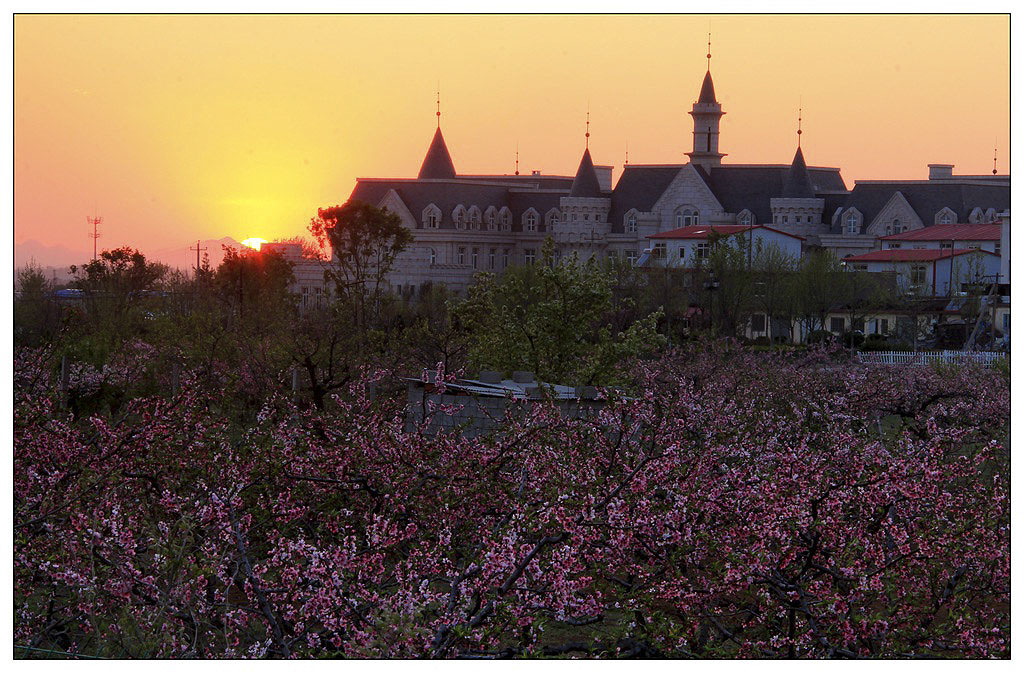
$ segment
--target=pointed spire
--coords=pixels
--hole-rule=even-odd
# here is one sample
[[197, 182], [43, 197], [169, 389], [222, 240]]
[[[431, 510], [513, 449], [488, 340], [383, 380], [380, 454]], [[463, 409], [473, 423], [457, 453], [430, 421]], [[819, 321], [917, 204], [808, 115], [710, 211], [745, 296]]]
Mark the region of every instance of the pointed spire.
[[801, 148], [798, 147], [785, 182], [782, 194], [782, 198], [816, 198]]
[[582, 197], [593, 198], [602, 196], [601, 190], [594, 165], [588, 148], [586, 148], [571, 187], [569, 195], [572, 197]]
[[697, 104], [705, 104], [716, 105], [717, 103], [712, 77], [709, 70], [704, 77]]
[[436, 130], [429, 148], [422, 164], [418, 175], [418, 179], [448, 179], [456, 177], [454, 166], [439, 126]]

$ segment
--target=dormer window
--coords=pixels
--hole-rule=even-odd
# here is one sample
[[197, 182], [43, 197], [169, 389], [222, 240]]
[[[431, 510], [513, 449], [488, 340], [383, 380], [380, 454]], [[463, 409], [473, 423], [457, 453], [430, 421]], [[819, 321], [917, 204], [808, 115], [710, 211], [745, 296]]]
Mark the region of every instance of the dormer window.
[[635, 213], [631, 213], [627, 216], [626, 223], [626, 231], [629, 233], [635, 233], [637, 230], [637, 217]]
[[857, 234], [859, 229], [858, 217], [856, 213], [851, 211], [846, 216], [845, 222], [846, 224], [846, 234]]
[[460, 205], [453, 211], [453, 219], [455, 222], [456, 229], [464, 230], [467, 226], [467, 216], [465, 208]]
[[511, 212], [507, 208], [503, 208], [501, 211], [499, 216], [502, 230], [507, 231], [511, 230]]
[[537, 217], [536, 213], [531, 210], [526, 215], [524, 219], [525, 221], [525, 230], [529, 232], [534, 232], [537, 228]]
[[478, 207], [472, 206], [469, 210], [469, 220], [470, 228], [474, 230], [479, 230], [481, 222], [481, 213]]
[[738, 223], [744, 226], [751, 226], [753, 220], [751, 212], [748, 210], [744, 210], [739, 214], [738, 219]]
[[423, 210], [423, 227], [431, 229], [437, 229], [439, 226], [441, 215], [440, 210], [432, 204]]
[[953, 224], [953, 215], [949, 208], [945, 208], [937, 215], [937, 223], [944, 225]]
[[492, 231], [496, 231], [498, 227], [497, 224], [497, 213], [496, 209], [492, 206], [487, 209], [485, 213], [485, 218], [487, 225], [488, 230]]

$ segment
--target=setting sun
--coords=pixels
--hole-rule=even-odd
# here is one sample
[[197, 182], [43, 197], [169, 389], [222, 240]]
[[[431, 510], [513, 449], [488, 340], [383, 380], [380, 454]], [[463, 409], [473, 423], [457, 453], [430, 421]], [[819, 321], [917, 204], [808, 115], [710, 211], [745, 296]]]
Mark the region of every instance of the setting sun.
[[241, 243], [246, 246], [254, 249], [259, 250], [263, 244], [268, 242], [267, 240], [262, 238], [253, 237], [251, 238], [244, 239]]

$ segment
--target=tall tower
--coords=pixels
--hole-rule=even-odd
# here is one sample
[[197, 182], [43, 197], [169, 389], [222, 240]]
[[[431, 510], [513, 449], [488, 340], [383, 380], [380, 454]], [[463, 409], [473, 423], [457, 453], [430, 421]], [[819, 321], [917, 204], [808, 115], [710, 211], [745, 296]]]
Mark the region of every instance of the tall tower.
[[689, 113], [693, 119], [693, 151], [686, 153], [692, 163], [708, 168], [721, 165], [721, 159], [726, 154], [719, 152], [719, 130], [721, 118], [724, 114], [721, 105], [716, 99], [712, 77], [710, 71], [711, 47], [709, 35], [707, 58], [708, 62], [708, 69], [704, 78], [698, 99], [693, 105], [692, 109]]

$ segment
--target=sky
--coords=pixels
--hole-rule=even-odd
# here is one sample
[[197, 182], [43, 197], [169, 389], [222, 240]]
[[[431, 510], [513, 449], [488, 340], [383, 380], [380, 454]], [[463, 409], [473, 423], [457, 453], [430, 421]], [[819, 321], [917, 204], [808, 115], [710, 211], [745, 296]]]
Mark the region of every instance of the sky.
[[272, 239], [303, 235], [317, 208], [344, 203], [359, 177], [415, 177], [436, 125], [435, 92], [440, 87], [442, 129], [458, 173], [511, 174], [518, 145], [521, 170], [573, 175], [582, 153], [588, 108], [594, 162], [614, 165], [617, 180], [628, 147], [630, 163], [684, 163], [692, 141], [691, 109], [707, 67], [707, 33], [712, 31], [712, 76], [724, 112], [720, 142], [726, 163], [790, 163], [795, 149], [798, 110], [802, 107], [803, 149], [809, 165], [840, 167], [849, 188], [859, 179], [925, 179], [928, 163], [955, 163], [955, 173], [991, 173], [994, 148], [998, 148], [1000, 174], [1009, 169], [1009, 18], [1005, 16], [734, 15], [718, 16], [240, 16], [18, 15], [14, 25], [15, 239], [91, 251], [87, 215], [102, 215], [100, 249], [129, 245], [147, 251], [223, 237]]

